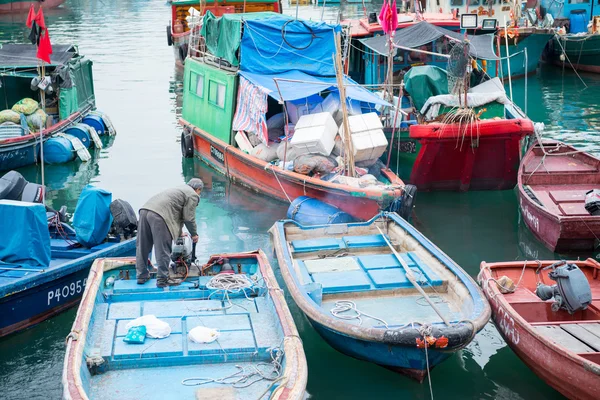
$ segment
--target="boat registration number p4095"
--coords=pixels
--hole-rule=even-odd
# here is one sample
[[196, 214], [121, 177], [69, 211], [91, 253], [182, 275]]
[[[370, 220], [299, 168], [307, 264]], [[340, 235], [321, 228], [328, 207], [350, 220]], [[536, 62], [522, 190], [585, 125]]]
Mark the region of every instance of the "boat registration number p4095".
[[84, 290], [87, 282], [87, 278], [85, 278], [70, 283], [70, 284], [59, 287], [48, 291], [47, 300], [47, 305], [49, 306], [53, 303], [59, 303], [66, 300], [71, 297], [81, 294]]
[[224, 153], [212, 145], [210, 145], [210, 152], [211, 156], [221, 163], [224, 164], [225, 158]]

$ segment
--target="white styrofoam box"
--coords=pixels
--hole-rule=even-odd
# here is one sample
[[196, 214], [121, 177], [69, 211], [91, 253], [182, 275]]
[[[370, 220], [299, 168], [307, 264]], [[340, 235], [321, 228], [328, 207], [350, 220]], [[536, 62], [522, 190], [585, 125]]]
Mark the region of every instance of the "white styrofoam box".
[[321, 113], [311, 114], [300, 117], [295, 127], [294, 134], [290, 142], [298, 152], [298, 155], [303, 154], [320, 154], [329, 156], [335, 144], [334, 140], [338, 129], [337, 125], [331, 114], [326, 111]]
[[[376, 113], [369, 113], [367, 114], [357, 115], [348, 117], [348, 121], [352, 137], [355, 155], [354, 156], [355, 162], [361, 161], [372, 160], [380, 157], [386, 150], [388, 142], [383, 131], [383, 126], [379, 117]], [[340, 130], [340, 135], [343, 139], [343, 124]]]
[[243, 131], [238, 131], [235, 136], [235, 140], [241, 150], [247, 152], [245, 153], [249, 153], [252, 151], [253, 147], [246, 135]]
[[310, 113], [321, 112], [323, 111], [318, 109], [319, 105], [321, 104], [323, 99], [317, 94], [315, 94], [307, 98], [291, 101], [286, 101], [285, 103], [288, 114], [289, 123], [294, 124], [298, 122], [299, 118]]

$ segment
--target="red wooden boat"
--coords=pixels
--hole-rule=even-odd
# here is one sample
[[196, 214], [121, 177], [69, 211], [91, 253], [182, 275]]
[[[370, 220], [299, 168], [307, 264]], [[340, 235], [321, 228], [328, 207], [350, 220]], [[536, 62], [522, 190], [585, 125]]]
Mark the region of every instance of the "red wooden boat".
[[66, 1], [64, 0], [6, 0], [0, 2], [0, 14], [19, 13], [25, 13], [29, 11], [31, 5], [37, 8], [38, 5], [46, 10], [52, 8], [58, 7]]
[[521, 213], [526, 224], [533, 234], [551, 250], [556, 252], [590, 250], [594, 249], [595, 242], [600, 235], [600, 216], [591, 216], [584, 207], [586, 191], [600, 187], [600, 160], [567, 144], [554, 142], [537, 143], [526, 153], [520, 166], [518, 179], [519, 199]]
[[454, 124], [434, 123], [414, 125], [409, 128], [410, 138], [418, 140], [421, 147], [414, 164], [410, 178], [410, 183], [416, 185], [420, 191], [441, 190], [500, 190], [513, 188], [517, 182], [517, 173], [519, 162], [520, 142], [523, 137], [534, 133], [534, 127], [531, 120], [522, 118], [514, 119], [497, 119], [481, 120], [471, 126]]
[[[478, 279], [491, 305], [493, 320], [509, 346], [541, 379], [570, 399], [600, 399], [600, 264], [591, 258], [585, 261], [568, 261], [579, 267], [589, 282], [593, 301], [586, 309], [577, 311], [572, 314], [563, 309], [552, 311], [553, 300], [543, 301], [535, 293], [538, 281], [544, 284], [551, 285], [555, 283], [542, 268], [550, 266], [555, 261], [542, 261], [491, 263], [482, 262]], [[505, 275], [516, 284], [516, 289], [511, 293], [502, 294], [496, 281]], [[540, 274], [535, 274], [539, 267]]]

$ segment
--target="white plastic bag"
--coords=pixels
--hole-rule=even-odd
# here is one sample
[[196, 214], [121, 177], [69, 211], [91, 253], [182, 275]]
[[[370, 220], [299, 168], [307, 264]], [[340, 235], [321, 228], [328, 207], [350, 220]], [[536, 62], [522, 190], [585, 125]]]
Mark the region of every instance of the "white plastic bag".
[[209, 343], [214, 342], [218, 338], [219, 334], [217, 330], [209, 328], [202, 326], [197, 326], [189, 331], [188, 336], [192, 342], [199, 343]]
[[171, 332], [171, 328], [169, 324], [165, 322], [160, 320], [153, 315], [145, 315], [129, 322], [126, 326], [127, 331], [132, 327], [137, 326], [146, 326], [146, 336], [153, 338], [165, 338], [169, 336]]

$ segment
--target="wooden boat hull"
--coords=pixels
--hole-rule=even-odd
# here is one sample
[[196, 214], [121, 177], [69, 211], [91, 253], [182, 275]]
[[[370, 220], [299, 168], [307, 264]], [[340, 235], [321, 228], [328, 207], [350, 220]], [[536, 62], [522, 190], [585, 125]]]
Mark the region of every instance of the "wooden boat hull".
[[382, 210], [387, 208], [397, 199], [402, 198], [404, 183], [390, 171], [384, 171], [391, 182], [397, 184], [393, 188], [382, 190], [370, 190], [354, 188], [349, 186], [331, 183], [282, 169], [251, 156], [192, 125], [185, 120], [181, 120], [182, 124], [193, 132], [195, 156], [199, 158], [214, 169], [236, 182], [253, 190], [281, 201], [292, 201], [299, 196], [309, 196], [326, 202], [359, 219], [366, 220], [371, 218]]
[[[575, 36], [572, 41], [556, 38], [553, 41], [553, 48], [552, 55], [554, 64], [561, 67], [571, 68], [570, 62], [576, 70], [578, 70], [595, 73], [600, 73], [600, 35], [596, 34], [592, 34], [585, 36]], [[563, 49], [568, 60], [565, 58], [564, 62], [559, 59], [563, 53]]]
[[39, 0], [35, 1], [27, 0], [7, 0], [0, 2], [0, 14], [17, 13], [24, 13], [29, 11], [31, 5], [33, 4], [36, 8], [43, 5], [44, 9], [54, 8], [59, 6], [65, 2], [65, 0]]
[[[376, 283], [380, 272], [388, 277], [401, 273], [388, 269], [390, 264], [383, 261], [386, 256], [381, 250], [374, 250], [377, 235], [366, 235], [372, 225], [386, 221], [398, 224], [417, 241], [424, 240], [423, 247], [442, 263], [451, 262], [445, 255], [411, 226], [393, 213], [384, 213], [365, 223], [304, 227], [292, 221], [278, 221], [270, 230], [282, 275], [291, 296], [309, 320], [314, 328], [332, 347], [346, 355], [377, 364], [421, 381], [431, 369], [468, 344], [489, 319], [490, 309], [475, 282], [462, 271], [452, 269], [453, 278], [458, 280], [464, 289], [465, 301], [469, 315], [460, 317], [453, 315], [459, 321], [446, 325], [435, 322], [423, 324], [416, 322], [410, 315], [408, 302], [404, 306], [390, 305], [403, 296], [402, 289], [395, 287], [391, 280], [386, 280], [385, 291], [378, 292], [377, 283], [368, 289], [361, 282], [362, 270], [355, 268], [348, 276], [336, 268], [327, 276], [328, 270], [311, 274], [302, 271], [306, 262], [326, 257], [339, 235], [357, 247], [347, 248], [344, 263], [348, 263], [356, 251], [367, 274]], [[369, 312], [377, 311], [379, 318], [385, 314], [389, 325], [381, 326], [381, 319], [374, 325], [349, 323], [347, 319], [336, 318], [331, 310], [334, 302], [339, 301], [355, 302], [356, 308], [368, 307]], [[291, 246], [300, 245], [295, 239], [315, 246], [315, 258], [310, 258], [312, 250], [302, 249], [302, 261], [292, 256]], [[294, 244], [286, 239], [286, 232], [288, 228], [293, 230]], [[364, 240], [370, 243], [368, 248], [361, 248], [358, 243]], [[328, 230], [340, 233], [325, 237], [321, 235]], [[370, 256], [373, 264], [367, 268], [365, 264]], [[302, 240], [305, 236], [312, 239]], [[301, 235], [298, 231], [307, 231]], [[348, 289], [343, 288], [348, 282]]]
[[[545, 185], [535, 185], [535, 178], [529, 178], [533, 174], [539, 158], [533, 153], [537, 150], [533, 147], [525, 155], [519, 171], [518, 193], [520, 210], [523, 220], [532, 233], [549, 249], [557, 252], [593, 250], [600, 235], [600, 217], [590, 215], [583, 207], [585, 191], [600, 186], [594, 182], [600, 178], [600, 171], [576, 171], [576, 160], [563, 162], [566, 168], [575, 167], [570, 174], [568, 168], [563, 171], [545, 171], [543, 164], [538, 170], [545, 180]], [[559, 142], [548, 142], [544, 145], [556, 145], [563, 146], [566, 150], [576, 152], [576, 149]], [[540, 196], [543, 201], [549, 202], [545, 207], [536, 196]], [[566, 207], [576, 207], [574, 213], [569, 212]], [[588, 158], [600, 163], [597, 159], [585, 154]], [[554, 212], [550, 212], [548, 205], [553, 206]], [[538, 191], [537, 186], [544, 187], [543, 191]], [[548, 168], [554, 168], [550, 164]]]
[[[503, 37], [495, 43], [496, 53], [502, 57], [502, 61], [488, 61], [487, 73], [494, 77], [498, 77], [506, 81], [508, 80], [508, 62], [510, 65], [511, 79], [517, 79], [529, 75], [536, 74], [539, 62], [546, 45], [553, 38], [553, 33], [547, 30], [531, 28], [521, 28], [519, 35], [509, 39], [509, 51], [510, 57], [507, 63], [506, 47]], [[528, 54], [525, 58], [525, 50]]]
[[425, 125], [415, 125], [410, 127], [410, 138], [418, 140], [421, 146], [411, 173], [410, 183], [416, 185], [420, 191], [443, 190], [463, 191], [474, 190], [501, 190], [513, 188], [517, 182], [517, 174], [520, 157], [520, 144], [523, 137], [534, 133], [533, 123], [527, 119], [512, 119], [508, 120], [481, 120], [474, 127], [433, 123]]
[[135, 254], [135, 238], [133, 238], [113, 245], [83, 257], [75, 259], [59, 268], [41, 273], [24, 282], [15, 282], [19, 284], [13, 288], [2, 287], [3, 294], [0, 300], [0, 338], [30, 327], [47, 319], [77, 304], [85, 289], [88, 270], [96, 257], [110, 257], [129, 256]]
[[[515, 270], [515, 280], [519, 277], [523, 268], [523, 262], [513, 262], [490, 264], [483, 262], [481, 266], [481, 271], [478, 278], [483, 290], [491, 305], [493, 321], [508, 345], [519, 357], [524, 363], [549, 385], [570, 399], [600, 399], [600, 358], [597, 354], [590, 354], [590, 359], [586, 359], [547, 339], [519, 314], [500, 292], [492, 279], [494, 279], [488, 266], [500, 265], [505, 266], [513, 266]], [[595, 261], [591, 259], [584, 261], [569, 261], [569, 263], [595, 265], [599, 264]], [[529, 262], [532, 268], [537, 268], [537, 262]], [[555, 261], [544, 261], [543, 265], [549, 265]], [[551, 313], [548, 303], [548, 310], [546, 315]], [[522, 313], [527, 311], [523, 309]]]
[[[213, 255], [204, 267], [208, 268], [226, 257], [241, 271], [260, 279], [247, 298], [244, 293], [233, 293], [216, 302], [219, 291], [206, 288], [209, 276], [194, 277], [195, 286], [189, 281], [181, 283], [190, 290], [165, 290], [155, 287], [154, 279], [142, 288], [135, 283], [135, 258], [97, 259], [90, 270], [88, 284], [67, 342], [63, 374], [63, 398], [72, 400], [111, 397], [145, 398], [149, 399], [176, 398], [256, 398], [264, 396], [282, 400], [300, 400], [306, 397], [307, 367], [302, 344], [281, 290], [263, 252], [259, 250], [243, 253]], [[146, 344], [134, 345], [124, 343], [118, 328], [108, 331], [103, 327], [140, 314], [135, 308], [129, 307], [136, 300], [146, 308], [157, 307], [156, 316], [172, 326], [170, 335], [163, 339], [146, 339]], [[232, 370], [242, 377], [250, 371], [256, 371], [257, 363], [261, 365], [261, 375], [269, 379], [257, 379], [250, 374], [243, 383], [252, 382], [248, 385], [234, 385], [236, 380], [227, 378], [218, 383], [206, 382], [184, 385], [181, 379], [199, 375], [228, 376]], [[219, 343], [194, 344], [185, 332], [204, 323], [220, 330]], [[102, 368], [89, 367], [87, 354], [99, 342], [112, 345], [99, 350], [97, 357], [103, 358]], [[271, 358], [279, 351], [282, 355], [279, 378], [271, 377], [265, 357]], [[161, 383], [153, 386], [137, 380], [142, 376]], [[225, 306], [221, 307], [222, 301], [239, 306], [232, 312]], [[117, 310], [118, 316], [103, 311], [109, 308]], [[238, 371], [243, 366], [247, 367], [246, 371]], [[113, 283], [106, 285], [109, 279], [114, 279]], [[104, 297], [106, 301], [98, 300], [98, 296]]]

